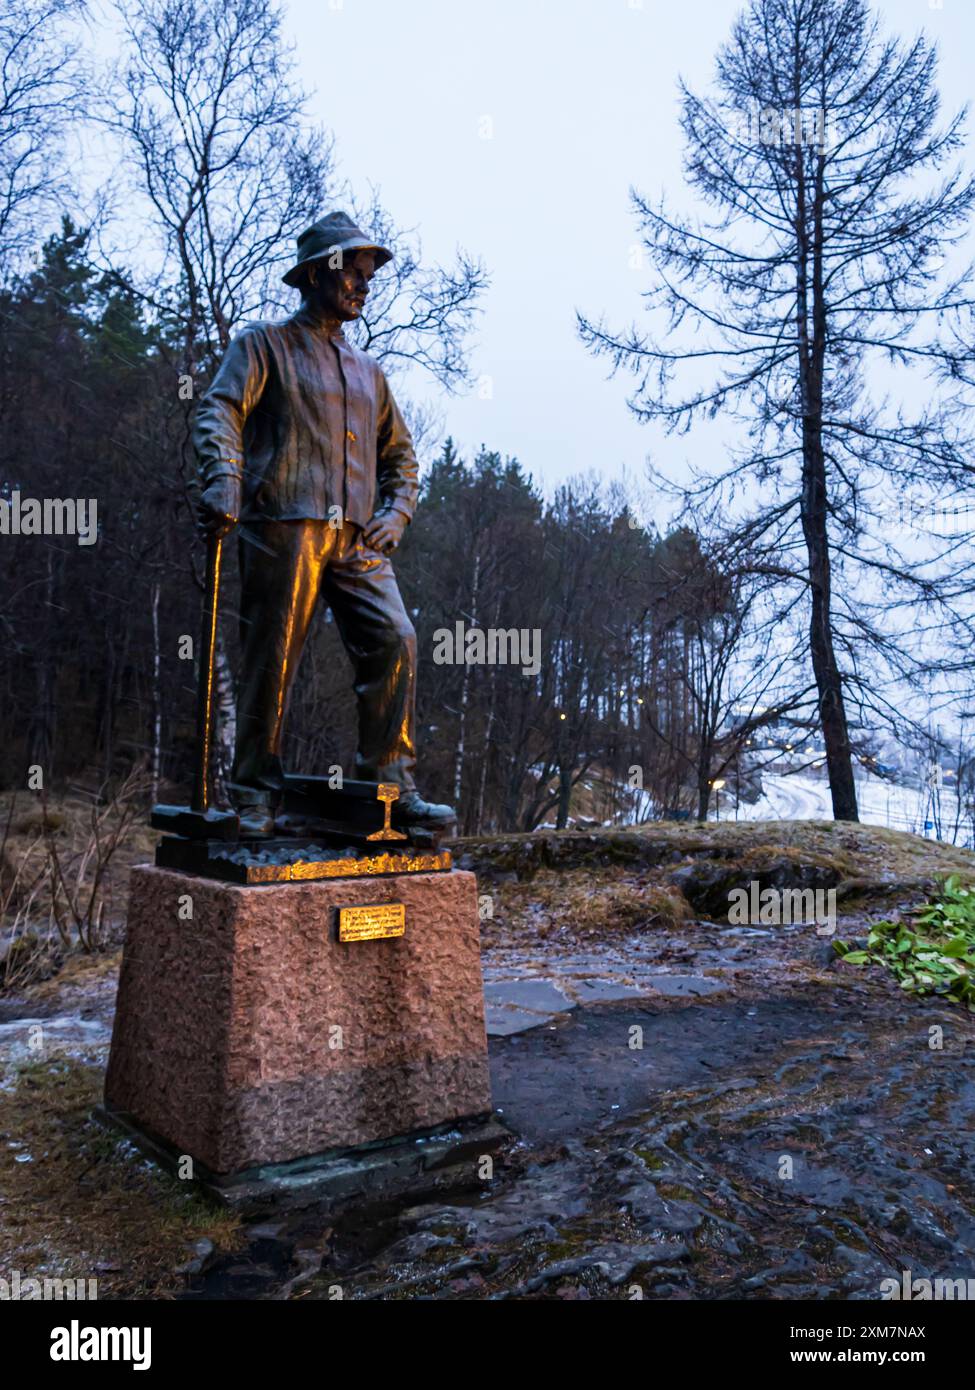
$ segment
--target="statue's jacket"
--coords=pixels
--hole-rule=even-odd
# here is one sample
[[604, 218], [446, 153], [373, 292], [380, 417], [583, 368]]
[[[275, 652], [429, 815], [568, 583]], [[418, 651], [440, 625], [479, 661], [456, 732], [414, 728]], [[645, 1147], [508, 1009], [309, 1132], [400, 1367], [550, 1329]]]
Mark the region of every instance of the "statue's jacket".
[[411, 436], [379, 364], [347, 341], [339, 327], [326, 328], [303, 310], [284, 322], [248, 324], [232, 342], [197, 411], [193, 435], [203, 487], [220, 477], [237, 477], [241, 483], [241, 520], [334, 520], [339, 506], [345, 519], [363, 527], [379, 506], [388, 506], [411, 518], [418, 494], [418, 469]]

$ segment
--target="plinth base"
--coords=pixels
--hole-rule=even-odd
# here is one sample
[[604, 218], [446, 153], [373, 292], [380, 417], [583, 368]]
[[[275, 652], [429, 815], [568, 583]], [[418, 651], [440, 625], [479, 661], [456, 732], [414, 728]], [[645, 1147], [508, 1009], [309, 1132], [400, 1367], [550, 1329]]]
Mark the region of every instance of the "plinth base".
[[[106, 1109], [217, 1177], [383, 1141], [490, 1113], [491, 1107], [480, 961], [476, 882], [472, 874], [458, 871], [242, 887], [156, 867], [138, 867], [132, 874], [127, 934], [106, 1086]], [[340, 941], [336, 927], [340, 908], [393, 905], [405, 907], [405, 930], [397, 937]]]
[[[201, 1165], [195, 1168], [192, 1181], [207, 1197], [250, 1217], [269, 1210], [279, 1211], [313, 1206], [322, 1210], [406, 1200], [413, 1201], [477, 1186], [484, 1180], [483, 1159], [512, 1141], [511, 1133], [491, 1117], [476, 1117], [453, 1124], [348, 1149], [337, 1149], [282, 1164], [256, 1167], [231, 1174], [214, 1174]], [[106, 1128], [119, 1132], [143, 1154], [180, 1179], [186, 1180], [184, 1159], [176, 1147], [145, 1131], [131, 1116], [98, 1107], [93, 1117]]]

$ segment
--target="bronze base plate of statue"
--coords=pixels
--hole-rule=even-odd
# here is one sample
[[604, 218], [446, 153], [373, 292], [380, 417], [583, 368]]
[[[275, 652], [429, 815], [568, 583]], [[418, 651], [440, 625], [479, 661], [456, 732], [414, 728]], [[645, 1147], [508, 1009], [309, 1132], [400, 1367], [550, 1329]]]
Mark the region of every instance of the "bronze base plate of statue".
[[415, 826], [404, 832], [394, 829], [391, 815], [400, 791], [396, 785], [347, 780], [340, 789], [332, 787], [327, 779], [286, 774], [281, 814], [274, 823], [281, 833], [275, 837], [242, 838], [238, 833], [224, 839], [199, 836], [178, 834], [186, 812], [184, 807], [154, 807], [152, 822], [156, 828], [178, 832], [165, 835], [156, 848], [156, 865], [237, 883], [253, 884], [386, 874], [449, 871], [453, 865], [450, 851], [441, 847], [441, 833]]
[[452, 858], [449, 850], [423, 850], [393, 846], [388, 848], [376, 847], [370, 852], [352, 845], [328, 847], [286, 838], [228, 844], [212, 841], [182, 841], [166, 836], [157, 847], [155, 861], [158, 866], [238, 884], [260, 884], [396, 874], [444, 872], [452, 870]]

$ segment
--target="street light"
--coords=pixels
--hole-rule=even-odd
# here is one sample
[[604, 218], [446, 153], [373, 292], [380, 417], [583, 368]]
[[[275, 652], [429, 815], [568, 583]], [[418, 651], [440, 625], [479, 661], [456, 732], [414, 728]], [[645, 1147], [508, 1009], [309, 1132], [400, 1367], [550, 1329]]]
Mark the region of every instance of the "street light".
[[716, 820], [720, 820], [720, 791], [726, 784], [725, 779], [720, 778], [712, 780], [711, 784], [715, 792], [716, 800]]

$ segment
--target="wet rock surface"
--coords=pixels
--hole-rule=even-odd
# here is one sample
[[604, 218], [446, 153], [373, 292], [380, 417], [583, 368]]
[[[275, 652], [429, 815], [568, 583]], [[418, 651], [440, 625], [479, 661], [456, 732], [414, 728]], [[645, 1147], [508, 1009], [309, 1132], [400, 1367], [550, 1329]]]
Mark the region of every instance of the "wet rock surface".
[[829, 891], [841, 883], [842, 873], [835, 863], [810, 861], [800, 862], [784, 851], [777, 853], [767, 851], [744, 856], [740, 862], [731, 865], [710, 859], [700, 859], [679, 868], [670, 875], [670, 883], [680, 890], [695, 911], [709, 917], [722, 918], [727, 916], [731, 895], [737, 891], [747, 893], [753, 883], [760, 893], [767, 889], [814, 890]]
[[[811, 928], [725, 929], [697, 926], [653, 941], [617, 942], [612, 949], [487, 961], [491, 975], [544, 974], [544, 990], [507, 995], [548, 1007], [553, 984], [579, 1006], [536, 1016], [535, 1024], [491, 1042], [494, 1102], [514, 1141], [491, 1175], [450, 1200], [333, 1218], [326, 1233], [309, 1213], [263, 1230], [248, 1259], [217, 1262], [187, 1290], [190, 1297], [262, 1296], [322, 1299], [878, 1298], [884, 1278], [975, 1277], [975, 1023], [958, 1009], [906, 999], [885, 979], [833, 964], [829, 947]], [[713, 982], [712, 995], [667, 994], [659, 985], [688, 978]], [[625, 981], [630, 992], [617, 1000], [586, 999], [585, 990]], [[675, 956], [695, 971], [673, 972]]]

